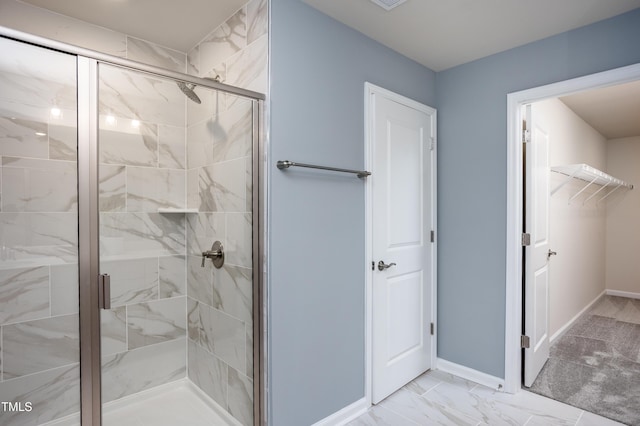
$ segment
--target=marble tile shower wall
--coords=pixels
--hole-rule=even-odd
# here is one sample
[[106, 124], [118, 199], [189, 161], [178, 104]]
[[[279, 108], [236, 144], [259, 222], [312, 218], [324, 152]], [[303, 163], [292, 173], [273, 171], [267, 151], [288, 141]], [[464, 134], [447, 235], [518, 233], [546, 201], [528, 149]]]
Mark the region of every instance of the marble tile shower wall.
[[[199, 214], [188, 215], [187, 225], [188, 377], [245, 426], [253, 423], [252, 236], [252, 159], [253, 123], [252, 103], [247, 100], [215, 92], [199, 93], [203, 104], [187, 103], [187, 207], [199, 209]], [[188, 53], [188, 72], [199, 77], [220, 78], [221, 82], [265, 93], [267, 88], [267, 0], [252, 0]], [[201, 252], [210, 249], [215, 240], [223, 241], [226, 253], [225, 266], [216, 270], [210, 261], [201, 267]]]
[[[77, 275], [76, 110], [75, 61], [72, 57], [30, 46], [22, 46], [13, 41], [0, 38], [0, 51], [13, 53], [0, 58], [0, 362], [0, 401], [31, 402], [34, 410], [26, 413], [0, 411], [0, 425], [33, 424], [77, 411], [79, 407], [79, 352]], [[48, 67], [41, 67], [42, 60]]]
[[[252, 109], [249, 101], [196, 88], [203, 102], [199, 107], [189, 101], [185, 120], [185, 98], [174, 84], [101, 66], [100, 123], [100, 197], [102, 270], [112, 275], [112, 310], [102, 312], [103, 390], [107, 401], [187, 376], [243, 424], [252, 424], [252, 276], [251, 175]], [[21, 48], [1, 46], [0, 51], [16, 51], [14, 73], [0, 73], [0, 351], [0, 401], [32, 401], [37, 409], [18, 415], [0, 413], [2, 425], [44, 422], [79, 411], [77, 251], [75, 64], [72, 59], [68, 76], [54, 65], [58, 54], [29, 47], [24, 55]], [[106, 52], [148, 64], [203, 77], [219, 76], [223, 82], [261, 92], [267, 91], [267, 0], [252, 0], [186, 55], [117, 32], [117, 48]], [[217, 271], [209, 262], [201, 269], [199, 253], [217, 239], [224, 242], [227, 254], [226, 266]], [[200, 214], [159, 214], [157, 208], [186, 206], [199, 208]], [[105, 50], [91, 43], [100, 39], [91, 26], [87, 35], [90, 49]], [[59, 118], [50, 116], [52, 100], [63, 111]], [[37, 64], [33, 74], [22, 65], [30, 62]], [[2, 56], [0, 69], [13, 58]], [[46, 60], [47, 69], [38, 66]]]

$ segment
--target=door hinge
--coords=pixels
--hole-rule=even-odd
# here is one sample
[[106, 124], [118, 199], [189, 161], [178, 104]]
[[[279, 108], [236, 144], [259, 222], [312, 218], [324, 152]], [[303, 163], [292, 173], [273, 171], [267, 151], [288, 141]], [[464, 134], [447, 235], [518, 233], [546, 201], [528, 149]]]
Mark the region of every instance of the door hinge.
[[523, 129], [522, 142], [525, 143], [529, 143], [531, 140], [531, 131], [526, 129], [524, 131]]
[[430, 325], [430, 334], [433, 335], [435, 334], [435, 326], [433, 322], [431, 322]]
[[530, 337], [525, 335], [521, 335], [521, 348], [525, 349], [529, 349], [530, 347]]
[[430, 140], [430, 149], [432, 152], [435, 148], [435, 138], [431, 137]]
[[435, 232], [436, 231], [432, 230], [430, 232], [430, 242], [435, 242]]
[[371, 269], [374, 270], [375, 270], [375, 261], [372, 261], [371, 264]]
[[531, 243], [531, 235], [528, 233], [523, 233], [522, 236], [522, 246], [529, 246]]

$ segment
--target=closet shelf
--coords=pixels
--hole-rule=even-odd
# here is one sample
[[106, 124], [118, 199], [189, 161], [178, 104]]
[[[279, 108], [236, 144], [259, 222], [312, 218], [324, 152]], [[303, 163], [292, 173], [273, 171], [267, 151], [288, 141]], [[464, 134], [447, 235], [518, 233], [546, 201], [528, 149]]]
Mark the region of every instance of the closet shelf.
[[614, 177], [589, 165], [583, 163], [551, 167], [551, 171], [568, 176], [563, 182], [558, 185], [551, 191], [551, 195], [553, 195], [570, 181], [574, 179], [580, 180], [586, 183], [583, 188], [570, 198], [569, 203], [590, 186], [594, 184], [602, 187], [591, 195], [584, 201], [585, 203], [604, 190], [607, 193], [597, 201], [602, 201], [614, 192], [620, 188], [627, 189], [633, 189], [633, 185], [620, 179]]

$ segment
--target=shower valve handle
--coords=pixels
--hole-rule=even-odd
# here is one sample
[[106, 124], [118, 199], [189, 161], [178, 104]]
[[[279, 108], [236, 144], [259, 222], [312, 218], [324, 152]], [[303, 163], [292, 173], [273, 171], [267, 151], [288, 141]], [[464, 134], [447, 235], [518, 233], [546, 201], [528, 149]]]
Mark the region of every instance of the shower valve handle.
[[207, 258], [211, 259], [213, 263], [216, 268], [221, 268], [224, 263], [224, 249], [222, 244], [220, 241], [216, 241], [212, 246], [211, 250], [206, 251], [202, 252], [202, 262], [201, 267], [205, 267], [205, 261]]

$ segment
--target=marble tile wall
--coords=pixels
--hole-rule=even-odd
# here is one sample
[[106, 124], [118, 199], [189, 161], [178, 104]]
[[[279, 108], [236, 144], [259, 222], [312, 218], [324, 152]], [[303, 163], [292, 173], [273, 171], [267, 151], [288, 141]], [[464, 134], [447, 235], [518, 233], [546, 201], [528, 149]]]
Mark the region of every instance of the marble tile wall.
[[[188, 376], [198, 386], [244, 425], [253, 424], [252, 253], [252, 105], [250, 101], [233, 96], [211, 92], [199, 94], [203, 102], [199, 105], [189, 102], [187, 108], [187, 203], [189, 208], [197, 208], [199, 213], [187, 217], [187, 280]], [[267, 0], [252, 0], [194, 47], [187, 55], [187, 72], [200, 77], [218, 77], [225, 83], [265, 93], [267, 89]], [[209, 261], [201, 268], [201, 252], [210, 248], [215, 239], [223, 242], [226, 254], [225, 265], [220, 269], [215, 269]]]
[[[103, 380], [104, 400], [112, 400], [187, 376], [243, 424], [252, 424], [252, 272], [251, 268], [252, 108], [248, 100], [197, 88], [202, 106], [188, 101], [172, 82], [100, 65], [100, 209], [102, 272], [112, 274], [112, 310], [102, 312]], [[0, 424], [39, 424], [79, 410], [76, 153], [76, 114], [75, 63], [71, 56], [60, 62], [57, 53], [37, 49], [0, 45], [0, 50], [16, 52], [0, 59], [0, 401], [32, 401], [36, 408], [26, 416], [0, 412]], [[61, 34], [74, 44], [74, 29], [105, 42], [104, 52], [199, 77], [220, 77], [223, 82], [262, 92], [267, 90], [267, 0], [252, 0], [186, 54], [125, 35], [70, 20]], [[228, 260], [223, 268], [200, 267], [200, 253], [218, 239], [224, 242]], [[4, 12], [35, 17], [42, 10], [13, 1]], [[162, 214], [158, 208], [198, 207], [199, 214]], [[47, 62], [47, 68], [27, 66]], [[38, 15], [39, 23], [49, 18]]]
[[[111, 310], [101, 312], [102, 333], [103, 401], [118, 399], [186, 376], [186, 317], [186, 215], [158, 213], [161, 208], [181, 209], [186, 206], [186, 126], [185, 117], [186, 99], [174, 82], [101, 64], [99, 81], [100, 147], [100, 206], [101, 272], [111, 275]], [[147, 62], [170, 60], [164, 66], [169, 67], [180, 59], [175, 56], [165, 56], [162, 51], [143, 42], [129, 40], [128, 52]]]
[[31, 402], [33, 409], [29, 412], [13, 412], [0, 409], [0, 425], [38, 424], [79, 410], [79, 355], [77, 262], [78, 246], [77, 228], [76, 115], [75, 58], [0, 38], [0, 51], [5, 52], [0, 59], [0, 359], [0, 401]]

